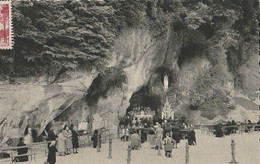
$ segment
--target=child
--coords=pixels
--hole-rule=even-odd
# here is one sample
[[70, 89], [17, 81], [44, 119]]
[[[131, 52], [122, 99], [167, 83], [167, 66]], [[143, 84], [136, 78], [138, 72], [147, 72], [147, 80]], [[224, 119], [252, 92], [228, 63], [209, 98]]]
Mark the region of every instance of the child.
[[48, 157], [47, 162], [49, 162], [49, 164], [55, 164], [56, 162], [56, 153], [57, 151], [55, 143], [56, 145], [56, 141], [52, 141], [50, 145], [48, 147]]
[[[94, 132], [94, 134], [92, 138], [91, 139], [93, 142], [93, 148], [96, 148], [98, 144], [98, 141], [100, 145], [100, 149], [101, 147], [101, 136], [100, 132], [96, 129]], [[99, 138], [99, 141], [98, 140]]]

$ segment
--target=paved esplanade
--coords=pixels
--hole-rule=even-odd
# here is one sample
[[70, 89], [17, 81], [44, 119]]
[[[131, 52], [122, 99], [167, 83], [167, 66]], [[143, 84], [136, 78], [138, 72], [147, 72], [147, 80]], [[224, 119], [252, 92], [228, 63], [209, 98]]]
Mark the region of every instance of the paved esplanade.
[[[242, 164], [259, 164], [260, 158], [260, 144], [259, 140], [260, 136], [260, 133], [246, 134], [226, 136], [223, 138], [219, 138], [202, 134], [197, 129], [196, 133], [198, 146], [191, 146], [189, 150], [190, 154], [190, 164], [228, 164], [231, 159], [231, 149], [230, 147], [231, 139], [234, 139], [236, 144], [236, 161]], [[101, 147], [101, 152], [97, 153], [97, 150], [90, 147], [85, 148], [81, 148], [79, 154], [73, 154], [65, 157], [57, 156], [57, 164], [126, 164], [127, 154], [127, 149], [128, 143], [117, 140], [113, 140], [112, 153], [112, 159], [108, 159], [108, 142]], [[185, 145], [186, 141], [182, 140], [180, 144], [178, 144], [178, 149], [173, 149], [173, 158], [166, 158], [164, 155], [164, 151], [162, 151], [162, 156], [158, 156], [157, 151], [153, 150], [148, 142], [142, 144], [141, 150], [135, 150], [131, 152], [131, 164], [153, 164], [157, 163], [170, 164], [185, 164]], [[43, 155], [38, 155], [35, 162], [31, 161], [23, 164], [34, 163], [39, 164], [43, 164], [46, 159]]]

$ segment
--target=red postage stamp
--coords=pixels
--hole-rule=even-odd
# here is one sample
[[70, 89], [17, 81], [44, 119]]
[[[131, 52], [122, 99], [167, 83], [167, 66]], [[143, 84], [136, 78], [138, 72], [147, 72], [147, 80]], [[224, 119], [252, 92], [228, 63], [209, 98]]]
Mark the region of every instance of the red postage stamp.
[[0, 0], [0, 49], [12, 49], [13, 44], [12, 29], [12, 19], [11, 4], [11, 0], [7, 0], [3, 1]]

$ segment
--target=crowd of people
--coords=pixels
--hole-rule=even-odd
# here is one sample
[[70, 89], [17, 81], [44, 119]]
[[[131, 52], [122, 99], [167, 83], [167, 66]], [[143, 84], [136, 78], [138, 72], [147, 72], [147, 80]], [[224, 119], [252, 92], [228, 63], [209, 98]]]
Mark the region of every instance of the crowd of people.
[[[231, 135], [232, 134], [237, 133], [237, 132], [241, 126], [242, 125], [246, 126], [245, 127], [243, 130], [242, 128], [243, 132], [248, 133], [252, 130], [253, 126], [252, 127], [253, 123], [252, 124], [251, 120], [245, 120], [245, 122], [241, 123], [242, 122], [237, 122], [233, 120], [232, 121], [228, 121], [225, 123], [219, 123], [215, 125], [214, 126], [214, 132], [213, 132], [216, 137], [223, 137], [227, 135]], [[260, 128], [260, 119], [257, 123], [256, 128]]]
[[[170, 119], [165, 119], [161, 121], [161, 123], [157, 122], [153, 123], [154, 121], [153, 119], [147, 118], [135, 118], [131, 120], [130, 116], [126, 116], [123, 123], [124, 127], [122, 131], [123, 134], [121, 138], [122, 141], [126, 141], [131, 140], [131, 145], [133, 150], [139, 149], [141, 148], [141, 144], [145, 142], [147, 139], [147, 134], [154, 135], [155, 139], [154, 146], [152, 147], [156, 150], [161, 149], [164, 147], [166, 157], [172, 157], [172, 152], [173, 148], [177, 148], [177, 144], [179, 143], [181, 139], [187, 139], [189, 145], [195, 145], [196, 143], [196, 138], [194, 129], [192, 125], [188, 126], [184, 122], [174, 121]], [[186, 131], [186, 135], [181, 131], [185, 129]]]
[[[154, 144], [152, 148], [156, 150], [164, 148], [166, 157], [172, 157], [172, 148], [177, 148], [177, 144], [179, 143], [181, 139], [188, 139], [188, 143], [191, 145], [196, 145], [196, 140], [195, 133], [192, 126], [188, 126], [182, 121], [174, 121], [170, 119], [166, 120], [167, 119], [162, 120], [151, 117], [143, 117], [139, 118], [132, 115], [128, 115], [123, 118], [121, 125], [123, 125], [123, 135], [120, 140], [126, 141], [131, 140], [131, 144], [133, 150], [141, 148], [141, 144], [147, 141], [147, 134], [154, 135], [155, 139]], [[57, 134], [53, 127], [48, 125], [44, 132], [46, 136], [46, 141], [48, 141], [48, 153], [47, 162], [50, 164], [56, 164], [56, 154], [63, 156], [73, 154], [71, 153], [77, 154], [79, 150], [79, 134], [78, 127], [72, 124], [71, 126], [65, 125]], [[20, 156], [15, 159], [17, 161], [28, 161], [28, 149], [27, 145], [33, 142], [33, 133], [32, 129], [28, 126], [25, 130], [24, 137], [19, 138], [19, 144], [16, 146], [20, 147], [23, 146], [23, 148], [17, 149], [18, 155], [24, 154], [24, 156]], [[95, 129], [93, 135], [91, 139], [93, 142], [93, 148], [101, 147], [101, 130]], [[180, 131], [184, 128], [189, 132], [185, 135]]]
[[[45, 132], [47, 135], [46, 141], [48, 141], [48, 153], [47, 162], [45, 163], [51, 164], [55, 164], [56, 162], [56, 153], [57, 151], [60, 156], [70, 155], [73, 151], [74, 154], [78, 153], [79, 143], [79, 138], [78, 140], [79, 134], [77, 128], [78, 127], [72, 124], [71, 123], [70, 129], [66, 124], [63, 129], [57, 134], [56, 133], [53, 127], [52, 128], [51, 126], [47, 133], [46, 129]], [[33, 142], [30, 133], [31, 129], [30, 128], [26, 128], [24, 137], [20, 137], [17, 147], [21, 147], [23, 148], [18, 148], [17, 151], [18, 156], [14, 160], [17, 162], [23, 162], [28, 161], [28, 149], [27, 145]], [[24, 153], [24, 156], [20, 156], [23, 155]]]

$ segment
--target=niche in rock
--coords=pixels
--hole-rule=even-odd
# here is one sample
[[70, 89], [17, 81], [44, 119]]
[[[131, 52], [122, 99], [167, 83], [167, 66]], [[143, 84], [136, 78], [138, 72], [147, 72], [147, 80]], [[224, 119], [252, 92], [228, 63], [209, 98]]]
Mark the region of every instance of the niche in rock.
[[168, 86], [172, 86], [170, 85], [173, 84], [176, 80], [176, 75], [174, 78], [174, 72], [170, 69], [166, 67], [159, 67], [155, 72], [155, 74], [158, 74], [160, 78], [160, 80], [162, 83], [163, 85], [164, 80], [164, 76], [167, 75], [168, 77]]

